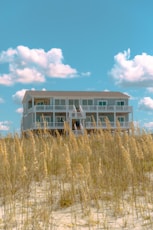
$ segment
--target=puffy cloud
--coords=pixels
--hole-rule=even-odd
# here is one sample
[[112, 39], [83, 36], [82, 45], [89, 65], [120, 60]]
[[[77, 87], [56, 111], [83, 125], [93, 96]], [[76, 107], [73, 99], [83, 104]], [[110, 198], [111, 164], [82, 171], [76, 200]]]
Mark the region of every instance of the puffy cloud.
[[0, 84], [3, 85], [9, 86], [14, 84], [18, 82], [27, 84], [30, 83], [37, 82], [41, 83], [46, 81], [46, 77], [55, 78], [65, 78], [78, 77], [77, 70], [73, 68], [69, 65], [63, 63], [63, 57], [62, 50], [57, 48], [50, 49], [50, 50], [46, 52], [45, 50], [41, 49], [31, 49], [27, 47], [23, 46], [17, 46], [16, 49], [9, 48], [9, 49], [0, 53], [0, 64], [7, 63], [9, 64], [9, 71], [8, 73], [4, 73], [0, 75]]
[[40, 82], [45, 82], [45, 78], [44, 77], [40, 72], [33, 68], [32, 69], [30, 68], [25, 68], [23, 69], [18, 69], [14, 71], [15, 73], [18, 77], [17, 82], [24, 83]]
[[27, 91], [27, 89], [23, 89], [18, 91], [13, 95], [12, 96], [13, 99], [16, 104], [21, 104], [22, 102], [22, 100], [26, 91]]
[[111, 71], [111, 74], [116, 81], [116, 83], [122, 86], [129, 86], [148, 87], [153, 86], [153, 56], [143, 53], [141, 55], [137, 55], [132, 59], [130, 61], [130, 49], [127, 50], [122, 53], [118, 53], [114, 58], [115, 62], [114, 66]]
[[18, 108], [16, 111], [17, 113], [22, 114], [23, 112], [23, 108]]
[[10, 122], [8, 121], [1, 121], [0, 124], [0, 130], [3, 131], [8, 131], [10, 129], [9, 125], [10, 127]]
[[[26, 91], [30, 89], [20, 89], [22, 90], [17, 91], [13, 96], [12, 94], [12, 98], [15, 103], [20, 105], [21, 103], [22, 105], [22, 100]], [[46, 91], [46, 89], [44, 88], [42, 88], [42, 91]], [[31, 90], [35, 91], [35, 88], [32, 88]]]
[[51, 63], [50, 65], [49, 63], [47, 74], [49, 76], [63, 78], [65, 78], [65, 76], [74, 77], [76, 73], [77, 73], [75, 69], [72, 69], [69, 65], [65, 65], [61, 63]]
[[139, 109], [149, 111], [153, 111], [153, 99], [149, 97], [144, 97], [144, 98], [140, 100], [139, 105]]

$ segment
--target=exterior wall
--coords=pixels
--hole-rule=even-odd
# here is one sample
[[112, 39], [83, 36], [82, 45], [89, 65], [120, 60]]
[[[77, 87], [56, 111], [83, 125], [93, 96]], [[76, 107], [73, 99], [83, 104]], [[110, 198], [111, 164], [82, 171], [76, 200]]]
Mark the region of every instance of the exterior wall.
[[25, 117], [23, 117], [23, 124], [22, 124], [24, 129], [31, 129], [32, 128], [33, 120], [33, 114], [31, 113], [29, 114]]

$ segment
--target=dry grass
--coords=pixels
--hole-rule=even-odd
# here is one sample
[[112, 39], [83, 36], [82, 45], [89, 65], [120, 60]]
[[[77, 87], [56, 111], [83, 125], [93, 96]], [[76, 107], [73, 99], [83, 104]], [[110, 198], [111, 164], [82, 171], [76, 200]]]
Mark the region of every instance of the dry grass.
[[8, 136], [0, 140], [0, 160], [1, 164], [0, 171], [0, 229], [60, 229], [134, 229], [138, 226], [141, 229], [151, 229], [153, 225], [153, 141], [151, 135], [139, 130], [134, 130], [129, 136], [126, 132], [121, 134], [119, 127], [116, 132], [112, 134], [109, 130], [106, 132], [100, 130], [89, 136], [87, 135], [76, 137], [71, 133], [67, 136], [60, 136], [57, 132], [57, 137], [45, 135], [34, 136], [30, 131], [27, 139], [24, 137], [20, 138], [16, 133], [14, 136]]

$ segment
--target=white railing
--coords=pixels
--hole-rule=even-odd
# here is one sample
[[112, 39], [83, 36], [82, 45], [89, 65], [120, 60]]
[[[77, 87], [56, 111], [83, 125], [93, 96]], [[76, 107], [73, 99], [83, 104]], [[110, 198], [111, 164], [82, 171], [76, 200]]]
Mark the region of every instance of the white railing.
[[30, 111], [31, 113], [31, 111], [40, 112], [40, 111], [43, 112], [47, 112], [58, 111], [56, 112], [60, 111], [64, 112], [69, 111], [73, 111], [73, 105], [35, 105], [34, 107], [29, 109], [28, 112]]
[[121, 112], [119, 111], [123, 112], [121, 111], [128, 112], [132, 112], [132, 106], [124, 106], [126, 105], [122, 106], [118, 106], [114, 105], [110, 106], [100, 106], [94, 105], [88, 106], [89, 105], [85, 106], [82, 106], [83, 111], [90, 112]]
[[[80, 128], [80, 132], [84, 130], [85, 129], [109, 129], [107, 128], [115, 129], [119, 127], [117, 125], [116, 122], [109, 122], [109, 125], [104, 122], [101, 122], [97, 124], [96, 122], [85, 122], [84, 126], [81, 124]], [[33, 123], [31, 128], [34, 129], [64, 129], [64, 122], [37, 122]], [[131, 122], [120, 122], [120, 128], [123, 129], [129, 129], [131, 126]], [[76, 126], [74, 131], [77, 131], [78, 130]]]
[[86, 116], [85, 112], [81, 113], [83, 112], [69, 112], [69, 118], [76, 119], [83, 118], [87, 117]]
[[[110, 106], [106, 106], [90, 105], [80, 105], [79, 107], [80, 111], [79, 112], [83, 114], [86, 112], [132, 112], [132, 106], [125, 106], [127, 105], [122, 106], [118, 106], [114, 105]], [[28, 112], [53, 112], [51, 111], [58, 112], [58, 111], [65, 112], [78, 112], [75, 107], [76, 106], [70, 105], [36, 105], [33, 107], [28, 109]]]
[[[119, 127], [117, 125], [116, 122], [109, 122], [107, 125], [105, 122], [101, 122], [97, 124], [96, 122], [85, 122], [85, 129], [100, 129], [98, 128], [106, 129], [108, 128], [115, 129]], [[120, 122], [120, 128], [123, 129], [129, 129], [131, 124], [131, 122]]]
[[32, 129], [64, 129], [64, 122], [34, 122], [32, 125]]

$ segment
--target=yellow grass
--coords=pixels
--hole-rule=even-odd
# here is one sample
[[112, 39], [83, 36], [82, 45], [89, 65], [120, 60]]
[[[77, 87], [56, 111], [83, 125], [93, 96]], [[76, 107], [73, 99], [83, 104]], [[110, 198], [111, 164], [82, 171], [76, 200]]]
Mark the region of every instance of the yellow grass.
[[0, 140], [0, 229], [93, 229], [135, 229], [138, 225], [140, 229], [153, 229], [153, 140], [151, 135], [143, 131], [133, 130], [131, 134], [123, 133], [118, 129], [113, 135], [109, 130], [105, 132], [101, 130], [95, 132], [89, 136], [86, 133], [82, 136], [75, 137], [72, 132], [64, 136], [58, 135], [54, 137], [48, 134], [36, 136], [29, 132], [28, 138], [24, 137], [20, 138], [17, 134], [8, 136]]

